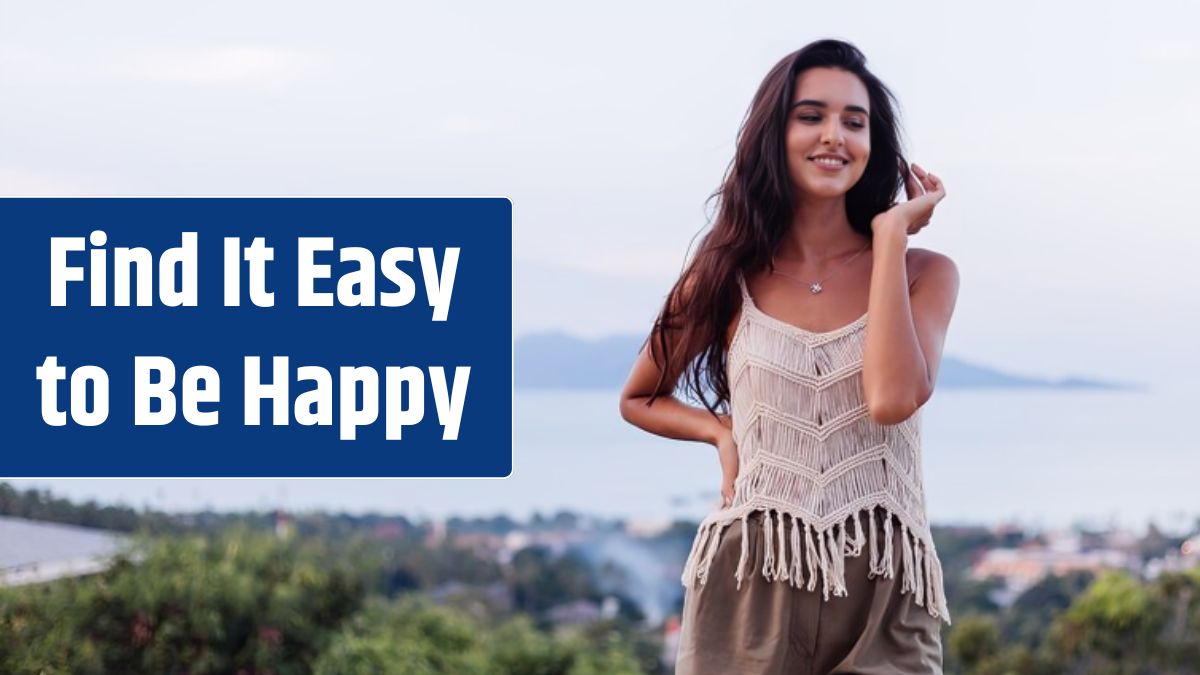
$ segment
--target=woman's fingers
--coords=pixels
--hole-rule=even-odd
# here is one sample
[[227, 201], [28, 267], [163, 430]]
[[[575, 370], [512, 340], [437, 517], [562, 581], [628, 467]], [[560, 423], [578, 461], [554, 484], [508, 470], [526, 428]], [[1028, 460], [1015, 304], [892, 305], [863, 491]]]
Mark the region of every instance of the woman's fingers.
[[916, 199], [927, 191], [922, 184], [922, 178], [925, 171], [914, 163], [906, 165], [903, 161], [900, 165], [901, 172], [904, 178], [904, 184], [907, 200]]
[[925, 193], [931, 192], [936, 190], [936, 180], [934, 176], [918, 165], [914, 163], [913, 165], [915, 174], [919, 177], [921, 185]]
[[[927, 171], [914, 162], [912, 165], [912, 174], [918, 177], [920, 186], [922, 186], [923, 194], [932, 195], [935, 204], [945, 197], [946, 193], [944, 183], [935, 175]], [[911, 189], [910, 194], [911, 200]]]
[[945, 187], [943, 182], [933, 174], [928, 174], [928, 177], [934, 190], [940, 194], [939, 200], [945, 196]]
[[907, 229], [909, 235], [915, 234], [930, 223], [935, 205], [945, 197], [945, 188], [940, 178], [926, 170], [914, 162], [908, 171], [902, 171], [905, 175], [905, 190], [909, 203], [902, 206], [896, 205], [897, 210], [904, 213], [912, 220]]
[[727, 506], [733, 503], [734, 491], [732, 485], [727, 486], [722, 486], [721, 493], [721, 500], [722, 506]]

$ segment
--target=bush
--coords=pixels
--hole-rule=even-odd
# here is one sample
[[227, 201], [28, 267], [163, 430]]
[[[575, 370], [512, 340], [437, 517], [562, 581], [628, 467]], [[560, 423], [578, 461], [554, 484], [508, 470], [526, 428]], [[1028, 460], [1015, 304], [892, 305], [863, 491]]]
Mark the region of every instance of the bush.
[[87, 675], [93, 673], [190, 673], [232, 673], [288, 675], [311, 672], [311, 664], [344, 619], [359, 608], [362, 586], [351, 570], [324, 562], [330, 556], [319, 550], [302, 551], [297, 545], [280, 542], [269, 536], [235, 532], [213, 539], [194, 537], [165, 539], [143, 544], [99, 575], [0, 592], [0, 672]]
[[527, 675], [636, 675], [642, 673], [628, 647], [618, 639], [602, 645], [592, 644], [581, 633], [555, 638], [535, 629], [527, 617], [513, 618], [489, 630], [458, 611], [430, 605], [420, 598], [410, 597], [391, 603], [377, 600], [346, 626], [314, 666], [316, 675]]

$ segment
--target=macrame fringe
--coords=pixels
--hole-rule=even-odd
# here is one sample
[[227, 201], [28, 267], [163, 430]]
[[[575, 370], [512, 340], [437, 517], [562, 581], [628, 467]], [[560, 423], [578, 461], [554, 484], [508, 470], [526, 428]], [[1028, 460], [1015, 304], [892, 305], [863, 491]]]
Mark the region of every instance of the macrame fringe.
[[[917, 605], [925, 607], [931, 615], [950, 624], [950, 616], [944, 595], [942, 566], [935, 549], [904, 523], [900, 523], [900, 551], [893, 551], [893, 515], [886, 511], [882, 526], [882, 555], [880, 549], [874, 509], [869, 509], [866, 528], [858, 512], [822, 531], [818, 531], [807, 522], [802, 523], [794, 514], [768, 509], [762, 511], [763, 557], [761, 572], [768, 581], [788, 581], [793, 587], [814, 590], [820, 581], [823, 598], [848, 595], [845, 576], [845, 556], [860, 556], [865, 548], [869, 554], [868, 579], [882, 577], [892, 579], [896, 576], [896, 557], [900, 558], [901, 594], [912, 594]], [[739, 591], [745, 578], [749, 557], [749, 511], [734, 520], [703, 523], [695, 538], [681, 577], [683, 584], [690, 587], [705, 585], [724, 530], [737, 520], [741, 521], [741, 549], [735, 576]], [[807, 585], [804, 578], [802, 558], [807, 560]], [[853, 537], [847, 533], [848, 522], [853, 520]], [[791, 517], [790, 536], [786, 520]]]
[[790, 542], [792, 555], [792, 561], [790, 573], [791, 581], [793, 587], [801, 587], [803, 583], [803, 574], [801, 550], [801, 538], [799, 524], [799, 520], [793, 516], [792, 523]]
[[737, 580], [737, 588], [740, 589], [744, 576], [744, 567], [748, 557], [748, 521], [749, 513], [742, 515], [741, 522], [742, 531], [741, 540], [741, 550], [737, 570], [735, 575]]
[[787, 566], [786, 548], [784, 522], [784, 518], [783, 514], [779, 514], [776, 523], [776, 530], [779, 555], [777, 556], [776, 567], [774, 571], [774, 575], [776, 579], [787, 581], [791, 579]]
[[762, 572], [765, 578], [771, 580], [772, 576], [774, 557], [773, 546], [772, 548], [771, 514], [769, 510], [763, 513], [763, 528], [764, 558]]
[[806, 549], [806, 557], [808, 562], [809, 580], [806, 589], [810, 591], [814, 590], [817, 580], [817, 573], [816, 562], [818, 558], [817, 549], [813, 539], [813, 531], [810, 524], [806, 522], [805, 525]]

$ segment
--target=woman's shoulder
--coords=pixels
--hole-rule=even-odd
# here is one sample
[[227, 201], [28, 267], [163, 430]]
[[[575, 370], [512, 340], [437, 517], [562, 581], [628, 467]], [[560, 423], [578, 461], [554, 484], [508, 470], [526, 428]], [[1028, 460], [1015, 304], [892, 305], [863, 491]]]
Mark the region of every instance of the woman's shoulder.
[[928, 275], [932, 277], [950, 277], [957, 278], [958, 274], [956, 265], [950, 257], [942, 253], [929, 249], [914, 247], [909, 247], [906, 256], [910, 289], [922, 276]]
[[943, 269], [956, 267], [954, 261], [947, 255], [930, 249], [915, 247], [909, 247], [907, 251], [907, 260], [910, 273], [920, 273], [930, 269]]
[[948, 263], [953, 264], [951, 258], [945, 254], [930, 249], [910, 246], [907, 250], [910, 260], [910, 264], [927, 264], [933, 261], [939, 261], [934, 264], [944, 264]]

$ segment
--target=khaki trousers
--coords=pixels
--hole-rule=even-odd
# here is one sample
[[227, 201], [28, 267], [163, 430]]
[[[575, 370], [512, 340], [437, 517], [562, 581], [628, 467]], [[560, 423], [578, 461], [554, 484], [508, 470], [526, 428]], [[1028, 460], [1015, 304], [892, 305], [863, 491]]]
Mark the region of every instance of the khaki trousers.
[[[868, 578], [868, 555], [845, 558], [846, 595], [823, 598], [820, 585], [812, 591], [779, 580], [769, 581], [760, 573], [763, 557], [762, 512], [749, 515], [749, 561], [760, 561], [748, 569], [741, 589], [736, 588], [735, 572], [740, 555], [742, 527], [732, 525], [722, 537], [705, 585], [686, 589], [675, 675], [820, 675], [851, 672], [862, 675], [942, 674], [941, 620], [931, 616], [924, 607], [915, 605], [912, 594], [900, 594], [900, 576]], [[899, 521], [893, 523], [894, 550], [901, 550]], [[875, 521], [882, 540], [883, 510], [877, 510]], [[861, 522], [869, 522], [864, 512]]]

